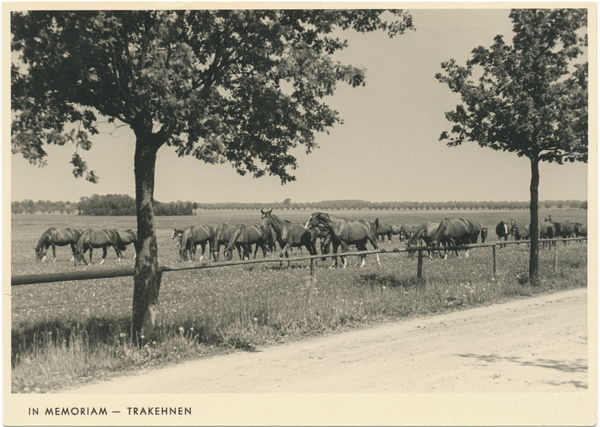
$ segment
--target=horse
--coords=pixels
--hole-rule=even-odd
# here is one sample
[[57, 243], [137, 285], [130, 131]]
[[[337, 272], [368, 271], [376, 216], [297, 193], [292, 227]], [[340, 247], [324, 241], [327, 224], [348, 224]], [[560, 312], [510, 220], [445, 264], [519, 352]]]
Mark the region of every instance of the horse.
[[[500, 241], [504, 238], [505, 241], [508, 241], [508, 237], [511, 235], [514, 235], [514, 231], [509, 223], [504, 221], [500, 221], [496, 227], [496, 233], [498, 237], [499, 242]], [[500, 248], [505, 247], [507, 246], [505, 244], [499, 246]]]
[[481, 234], [482, 243], [485, 243], [486, 240], [488, 235], [488, 229], [486, 227], [482, 227], [480, 236]]
[[[434, 246], [439, 243], [441, 243], [445, 240], [454, 245], [460, 245], [472, 243], [477, 243], [480, 232], [482, 227], [480, 223], [475, 223], [469, 220], [463, 218], [453, 219], [445, 218], [440, 223], [437, 230], [432, 238], [431, 245]], [[465, 256], [468, 259], [469, 252], [467, 248]], [[447, 256], [447, 252], [444, 257], [446, 260]], [[460, 256], [457, 251], [458, 258], [460, 258]]]
[[[544, 220], [544, 221], [539, 223], [540, 225], [540, 239], [554, 239], [556, 236], [556, 230], [555, 226], [553, 222], [548, 220]], [[542, 247], [546, 247], [550, 248], [556, 245], [556, 242], [543, 242]]]
[[[118, 234], [120, 241], [119, 246], [119, 250], [125, 251], [128, 245], [133, 244], [135, 250], [135, 245], [137, 241], [137, 234], [134, 230], [130, 229], [125, 230], [121, 230], [113, 229]], [[133, 258], [135, 259], [137, 255], [136, 251]]]
[[587, 237], [587, 224], [579, 223], [574, 223], [573, 226], [573, 231], [575, 236], [578, 237]]
[[288, 251], [294, 247], [304, 247], [309, 251], [310, 255], [316, 255], [317, 252], [314, 244], [319, 233], [305, 229], [302, 224], [293, 224], [286, 220], [282, 220], [274, 214], [272, 214], [272, 209], [267, 211], [261, 210], [262, 216], [262, 225], [273, 229], [277, 236], [277, 241], [281, 247], [280, 258], [284, 257], [289, 258]]
[[[377, 229], [379, 225], [378, 219], [376, 219], [374, 224], [368, 221], [362, 219], [355, 221], [350, 220], [325, 213], [313, 213], [305, 225], [305, 229], [309, 230], [319, 226], [321, 224], [328, 228], [332, 235], [332, 239], [337, 239], [342, 247], [342, 253], [348, 252], [349, 245], [355, 244], [359, 251], [367, 249], [366, 244], [368, 240], [376, 250], [378, 249], [377, 240]], [[364, 265], [366, 256], [361, 254], [361, 269]], [[343, 264], [343, 268], [346, 268], [347, 264], [346, 258], [342, 255]], [[378, 265], [381, 265], [378, 254], [376, 254]]]
[[[392, 238], [393, 233], [393, 229], [391, 225], [385, 224], [379, 224], [377, 231], [378, 240], [382, 243], [386, 242], [385, 241], [385, 240], [386, 235], [388, 239], [388, 243], [390, 243]], [[377, 217], [375, 222], [379, 223], [379, 221]]]
[[269, 228], [260, 224], [249, 226], [242, 224], [237, 226], [228, 243], [225, 253], [226, 260], [230, 261], [233, 256], [233, 249], [239, 244], [243, 250], [243, 258], [246, 258], [250, 259], [251, 245], [255, 244], [254, 258], [255, 258], [259, 248], [262, 249], [264, 258], [266, 258], [266, 247], [270, 233]]
[[45, 262], [48, 248], [51, 246], [53, 255], [53, 262], [56, 262], [56, 257], [55, 252], [56, 246], [63, 246], [70, 245], [72, 250], [72, 256], [71, 261], [74, 260], [77, 242], [83, 231], [70, 228], [60, 229], [53, 227], [43, 233], [38, 242], [36, 247], [34, 247], [36, 257], [36, 261], [40, 261]]
[[[231, 238], [237, 227], [234, 225], [229, 225], [226, 223], [221, 224], [215, 229], [214, 240], [213, 244], [211, 246], [213, 253], [213, 258], [217, 261], [219, 260], [220, 250], [221, 246], [224, 245], [226, 249]], [[237, 243], [236, 246], [238, 253], [240, 259], [242, 259], [242, 253], [241, 244]]]
[[[555, 232], [555, 237], [569, 238], [573, 236], [574, 231], [573, 228], [573, 224], [572, 224], [568, 221], [564, 222], [554, 222]], [[567, 241], [563, 241], [563, 242], [565, 246], [568, 242]]]
[[[437, 230], [439, 224], [435, 222], [425, 222], [416, 227], [415, 229], [410, 231], [410, 236], [406, 243], [406, 247], [408, 248], [416, 246], [423, 241], [428, 248], [431, 246], [431, 239]], [[428, 249], [428, 255], [430, 259], [433, 259], [431, 253], [430, 249]], [[409, 252], [409, 257], [412, 256], [412, 252]]]
[[398, 235], [399, 237], [400, 242], [402, 242], [406, 240], [406, 231], [403, 225], [392, 225], [392, 235]]
[[202, 248], [202, 252], [199, 261], [202, 262], [207, 243], [209, 247], [209, 254], [212, 253], [215, 260], [214, 253], [211, 249], [211, 243], [214, 239], [214, 231], [213, 227], [206, 225], [202, 225], [199, 227], [191, 226], [185, 230], [181, 238], [180, 255], [181, 259], [185, 261], [191, 262], [195, 261], [196, 248], [199, 244]]
[[[107, 253], [108, 247], [112, 246], [117, 254], [118, 260], [120, 263], [122, 257], [120, 248], [123, 244], [120, 239], [119, 235], [112, 229], [99, 229], [101, 230], [86, 229], [82, 234], [77, 243], [74, 259], [74, 264], [76, 267], [81, 260], [88, 265], [92, 264], [92, 259], [93, 249], [102, 248], [103, 254], [100, 264], [104, 263]], [[85, 262], [84, 254], [89, 248], [89, 263]]]

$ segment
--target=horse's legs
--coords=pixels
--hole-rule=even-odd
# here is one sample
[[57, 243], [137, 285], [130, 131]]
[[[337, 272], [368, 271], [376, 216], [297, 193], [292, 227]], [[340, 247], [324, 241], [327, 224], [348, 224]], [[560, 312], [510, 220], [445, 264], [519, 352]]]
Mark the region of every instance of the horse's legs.
[[202, 262], [205, 251], [205, 249], [206, 243], [201, 243], [202, 252], [200, 257], [199, 262]]
[[56, 262], [56, 257], [55, 252], [56, 246], [53, 242], [52, 244], [53, 256], [53, 262]]
[[70, 244], [72, 251], [72, 256], [71, 261], [74, 261], [75, 257], [75, 255], [76, 247], [74, 243], [70, 243]]
[[101, 264], [103, 264], [107, 255], [107, 250], [108, 246], [106, 246], [102, 248], [103, 252], [102, 259], [100, 263]]
[[[113, 247], [118, 258], [118, 262], [121, 262], [122, 257], [122, 253], [121, 252], [118, 248], [117, 246], [113, 246]], [[105, 252], [105, 257], [106, 255], [106, 254], [108, 247], [106, 247]]]

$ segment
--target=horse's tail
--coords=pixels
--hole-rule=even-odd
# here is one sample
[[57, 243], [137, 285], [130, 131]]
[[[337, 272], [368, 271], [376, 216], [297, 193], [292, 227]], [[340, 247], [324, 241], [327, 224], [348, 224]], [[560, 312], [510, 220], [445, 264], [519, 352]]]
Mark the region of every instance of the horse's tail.
[[375, 225], [375, 229], [376, 231], [379, 230], [379, 218], [376, 218], [374, 223]]
[[230, 238], [227, 247], [228, 252], [229, 250], [233, 251], [234, 246], [242, 232], [242, 228], [241, 226], [236, 228], [236, 229]]
[[124, 251], [126, 250], [126, 246], [122, 239], [121, 240], [121, 236], [118, 230], [113, 230], [115, 235], [116, 239], [117, 246], [120, 251]]

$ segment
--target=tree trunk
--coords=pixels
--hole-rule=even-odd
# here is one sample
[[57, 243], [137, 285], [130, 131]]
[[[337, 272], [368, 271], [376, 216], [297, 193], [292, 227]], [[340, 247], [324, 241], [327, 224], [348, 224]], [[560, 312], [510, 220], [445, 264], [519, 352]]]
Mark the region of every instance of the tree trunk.
[[136, 198], [138, 237], [136, 248], [137, 255], [135, 267], [133, 301], [132, 340], [140, 345], [154, 338], [154, 326], [160, 286], [161, 273], [159, 269], [157, 245], [154, 224], [153, 196], [155, 181], [155, 166], [158, 149], [161, 145], [153, 143], [153, 136], [151, 132], [136, 132], [136, 146], [134, 166], [136, 193]]
[[539, 232], [539, 215], [538, 211], [539, 201], [539, 183], [540, 179], [539, 170], [539, 158], [536, 156], [530, 159], [531, 163], [531, 168], [532, 174], [530, 186], [530, 239], [531, 243], [530, 248], [529, 280], [532, 285], [539, 285]]

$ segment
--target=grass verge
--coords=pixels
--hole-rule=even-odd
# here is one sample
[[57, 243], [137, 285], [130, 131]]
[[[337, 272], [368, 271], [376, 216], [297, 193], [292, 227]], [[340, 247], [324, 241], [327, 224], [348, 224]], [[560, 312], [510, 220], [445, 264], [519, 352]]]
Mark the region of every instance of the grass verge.
[[587, 286], [587, 244], [560, 246], [560, 263], [557, 271], [552, 271], [553, 251], [542, 250], [540, 255], [541, 285], [535, 287], [519, 283], [519, 276], [527, 272], [528, 256], [526, 245], [503, 248], [498, 251], [497, 279], [492, 279], [490, 249], [471, 251], [469, 259], [426, 260], [424, 264], [424, 282], [416, 281], [416, 259], [407, 259], [406, 254], [381, 254], [382, 266], [377, 266], [372, 256], [362, 270], [357, 267], [357, 259], [350, 257], [350, 268], [331, 270], [320, 264], [316, 281], [312, 280], [306, 263], [292, 262], [290, 267], [270, 264], [170, 273], [163, 276], [156, 340], [139, 350], [130, 340], [131, 278], [25, 286], [14, 288], [12, 296], [12, 393], [44, 393], [137, 370], [240, 350], [248, 350], [374, 324], [465, 309]]

